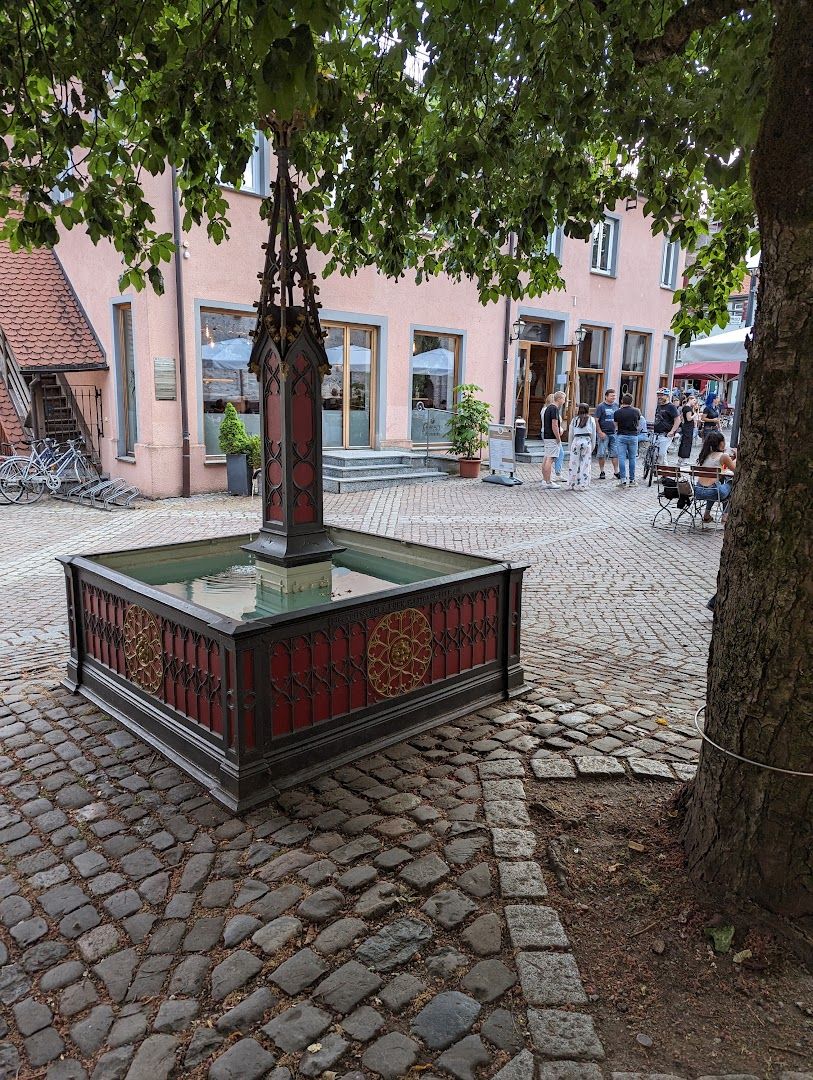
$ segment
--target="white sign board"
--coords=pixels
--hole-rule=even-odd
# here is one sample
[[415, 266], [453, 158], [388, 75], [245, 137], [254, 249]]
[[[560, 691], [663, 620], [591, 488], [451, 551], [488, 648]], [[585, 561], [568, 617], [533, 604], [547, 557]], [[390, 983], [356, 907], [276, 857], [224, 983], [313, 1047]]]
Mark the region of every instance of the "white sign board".
[[489, 469], [494, 472], [505, 472], [513, 474], [516, 468], [513, 427], [508, 425], [490, 425], [488, 431], [489, 459]]

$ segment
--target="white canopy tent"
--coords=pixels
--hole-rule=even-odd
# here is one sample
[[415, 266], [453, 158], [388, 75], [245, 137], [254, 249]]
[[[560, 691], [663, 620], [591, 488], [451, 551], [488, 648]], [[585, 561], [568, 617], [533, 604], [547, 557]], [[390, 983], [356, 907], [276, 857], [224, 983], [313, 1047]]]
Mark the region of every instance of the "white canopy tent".
[[[688, 346], [681, 347], [680, 360], [682, 365], [695, 364], [705, 362], [745, 362], [747, 358], [745, 347], [746, 336], [751, 332], [752, 327], [742, 327], [734, 330], [708, 337], [695, 340]], [[679, 377], [677, 370], [675, 374]]]

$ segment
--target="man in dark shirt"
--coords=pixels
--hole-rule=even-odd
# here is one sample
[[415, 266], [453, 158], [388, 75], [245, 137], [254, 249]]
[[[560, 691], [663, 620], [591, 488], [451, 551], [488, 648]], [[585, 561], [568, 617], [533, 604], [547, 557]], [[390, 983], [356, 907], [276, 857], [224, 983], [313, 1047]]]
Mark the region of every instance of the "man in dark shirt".
[[611, 459], [616, 479], [619, 479], [617, 448], [617, 431], [614, 418], [617, 408], [615, 390], [609, 389], [605, 392], [603, 402], [596, 407], [594, 417], [598, 430], [597, 456], [600, 471], [598, 479], [605, 479], [605, 463], [607, 456]]
[[621, 406], [615, 413], [615, 421], [617, 428], [617, 438], [619, 458], [620, 487], [635, 486], [636, 482], [635, 474], [638, 442], [638, 428], [641, 415], [640, 411], [632, 405], [632, 394], [624, 393], [621, 399]]
[[553, 403], [545, 407], [542, 416], [543, 449], [544, 455], [542, 466], [543, 482], [542, 487], [553, 488], [557, 486], [551, 482], [551, 474], [554, 461], [558, 458], [561, 447], [562, 440], [561, 419], [560, 410], [566, 399], [565, 393], [557, 392], [553, 398]]
[[659, 388], [657, 395], [657, 404], [654, 423], [654, 431], [658, 448], [658, 462], [665, 465], [667, 461], [667, 453], [673, 437], [680, 427], [680, 414], [676, 406], [671, 402], [669, 391], [664, 388]]

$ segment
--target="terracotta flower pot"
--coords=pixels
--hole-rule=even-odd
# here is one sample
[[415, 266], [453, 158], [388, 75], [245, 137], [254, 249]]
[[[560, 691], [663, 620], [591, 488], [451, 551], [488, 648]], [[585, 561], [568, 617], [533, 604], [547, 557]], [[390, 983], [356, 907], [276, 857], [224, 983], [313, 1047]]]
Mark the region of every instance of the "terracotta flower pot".
[[481, 462], [479, 458], [459, 458], [459, 471], [460, 477], [469, 479], [479, 477]]

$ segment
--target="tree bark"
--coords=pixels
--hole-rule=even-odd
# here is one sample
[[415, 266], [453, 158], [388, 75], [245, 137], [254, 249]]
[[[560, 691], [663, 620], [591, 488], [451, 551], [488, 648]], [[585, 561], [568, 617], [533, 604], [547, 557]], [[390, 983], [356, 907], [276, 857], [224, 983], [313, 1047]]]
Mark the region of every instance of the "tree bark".
[[[773, 0], [775, 20], [768, 101], [750, 166], [761, 239], [761, 261], [757, 316], [748, 362], [739, 460], [724, 541], [708, 670], [706, 732], [717, 744], [755, 761], [798, 772], [813, 772], [813, 578], [811, 574], [813, 501], [813, 92], [813, 1]], [[813, 779], [774, 772], [737, 761], [704, 742], [684, 824], [684, 839], [691, 874], [717, 894], [746, 896], [783, 919], [813, 952]]]

